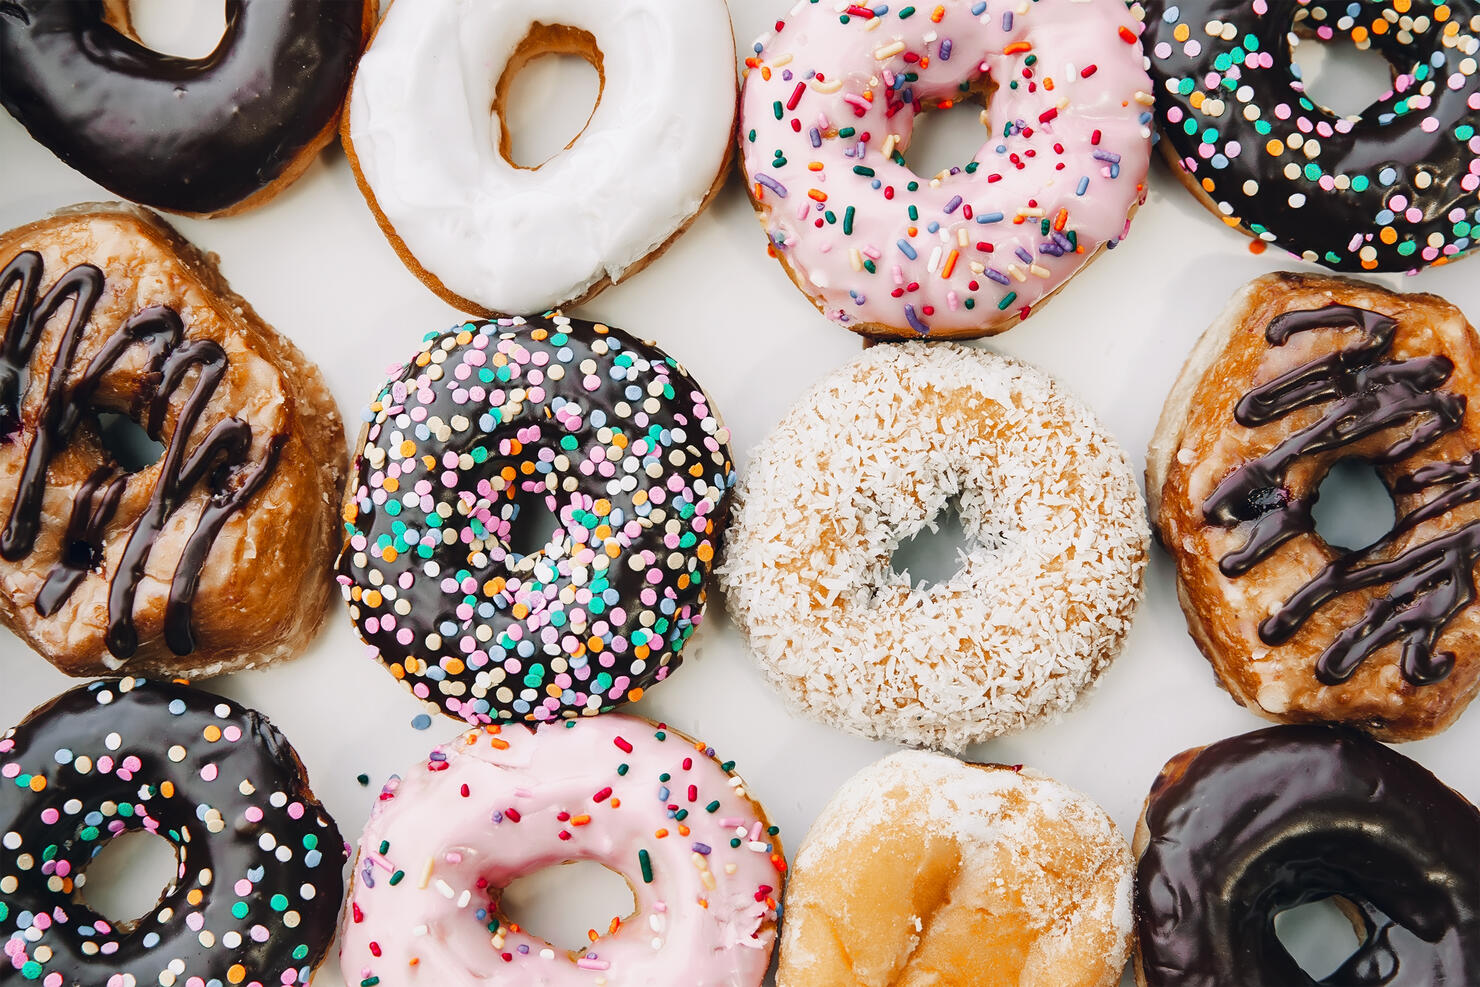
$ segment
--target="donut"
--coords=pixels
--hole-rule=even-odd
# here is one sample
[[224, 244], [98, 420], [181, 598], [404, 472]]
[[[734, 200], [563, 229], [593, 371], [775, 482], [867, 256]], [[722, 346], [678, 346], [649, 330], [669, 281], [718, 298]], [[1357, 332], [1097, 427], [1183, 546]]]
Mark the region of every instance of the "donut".
[[[356, 71], [342, 128], [343, 144], [362, 192], [385, 235], [408, 269], [444, 300], [462, 311], [493, 317], [573, 307], [642, 270], [682, 233], [717, 193], [728, 167], [736, 110], [735, 45], [725, 0], [627, 0], [617, 5], [586, 0], [419, 0], [389, 9]], [[601, 80], [596, 103], [582, 132], [560, 153], [533, 168], [514, 163], [504, 109], [508, 86], [529, 61], [551, 53], [579, 56], [591, 64]]]
[[[771, 681], [794, 709], [862, 736], [954, 749], [1020, 728], [1069, 708], [1117, 653], [1140, 599], [1149, 538], [1138, 488], [1124, 452], [1092, 413], [1041, 372], [1010, 359], [956, 344], [907, 343], [870, 349], [816, 385], [754, 451], [740, 483], [720, 574], [729, 612]], [[949, 507], [958, 511], [967, 541], [958, 570], [942, 583], [918, 586], [890, 566], [892, 553]]]
[[[1480, 6], [1472, 0], [1257, 0], [1143, 0], [1146, 16], [1145, 46], [1155, 89], [1163, 152], [1180, 180], [1225, 224], [1304, 259], [1340, 271], [1412, 271], [1457, 257], [1472, 249], [1471, 227], [1480, 221], [1480, 81], [1474, 56], [1480, 44]], [[1301, 36], [1329, 42], [1343, 35], [1362, 50], [1376, 50], [1392, 67], [1393, 87], [1356, 116], [1340, 116], [1307, 96], [1291, 51]]]
[[[346, 984], [512, 987], [589, 984], [623, 987], [670, 984], [698, 987], [760, 987], [770, 961], [786, 864], [776, 830], [729, 762], [718, 763], [712, 748], [642, 718], [614, 714], [583, 721], [474, 728], [432, 753], [425, 764], [387, 783], [360, 839], [341, 936], [341, 970]], [[574, 861], [594, 861], [625, 877], [637, 907], [582, 949], [566, 952], [511, 922], [502, 910], [501, 893], [511, 882], [545, 868]]]
[[[828, 318], [870, 338], [967, 338], [1000, 333], [1028, 316], [1100, 252], [1125, 237], [1132, 214], [1145, 197], [1153, 102], [1139, 41], [1140, 25], [1121, 0], [949, 0], [923, 5], [812, 3], [801, 1], [754, 47], [741, 98], [740, 149], [749, 192], [775, 255], [793, 281]], [[980, 102], [985, 141], [971, 162], [930, 177], [913, 171], [906, 161], [918, 113], [964, 102]]]
[[[154, 214], [122, 205], [81, 205], [0, 236], [0, 620], [66, 674], [81, 676], [127, 672], [172, 677], [208, 676], [293, 656], [313, 637], [332, 599], [336, 509], [347, 465], [344, 428], [318, 368], [231, 291], [214, 264]], [[157, 462], [121, 463], [104, 435], [100, 414], [129, 418], [164, 450]]]
[[[623, 331], [557, 314], [469, 323], [426, 337], [419, 352], [384, 385], [367, 411], [343, 513], [346, 535], [338, 575], [352, 619], [373, 654], [427, 706], [475, 724], [519, 720], [532, 722], [592, 715], [636, 699], [679, 666], [684, 645], [702, 619], [708, 580], [734, 479], [727, 432], [700, 386], [672, 357]], [[512, 544], [526, 510], [556, 526], [541, 549], [523, 555]]]
[[227, 216], [261, 205], [298, 178], [334, 136], [352, 71], [374, 24], [375, 0], [234, 0], [226, 5], [226, 29], [216, 49], [203, 58], [188, 58], [154, 52], [139, 41], [130, 21], [128, 0], [53, 3], [48, 0], [9, 0], [0, 6], [0, 103], [40, 142], [70, 166], [120, 197], [167, 211], [203, 217]]
[[1271, 727], [1184, 752], [1168, 762], [1152, 787], [1136, 830], [1135, 969], [1139, 987], [1225, 987], [1230, 984], [1317, 985], [1280, 943], [1274, 921], [1278, 913], [1312, 901], [1335, 899], [1351, 920], [1360, 945], [1322, 984], [1381, 985], [1455, 985], [1480, 983], [1480, 811], [1419, 764], [1350, 728], [1310, 724]]
[[847, 781], [815, 820], [798, 853], [786, 890], [777, 987], [1004, 984], [1016, 987], [1116, 987], [1131, 949], [1132, 856], [1127, 842], [1101, 807], [1077, 792], [1024, 766], [964, 763], [940, 754], [915, 751], [894, 754], [866, 767]]
[[[342, 871], [347, 849], [336, 825], [310, 791], [303, 766], [285, 737], [259, 713], [193, 687], [129, 677], [80, 685], [34, 711], [0, 742], [0, 921], [7, 975], [48, 987], [68, 985], [307, 985], [331, 943], [344, 890]], [[85, 903], [87, 865], [112, 839], [126, 832], [146, 832], [171, 844], [179, 864], [175, 877], [148, 914], [131, 922], [100, 915]]]
[[[1239, 291], [1194, 349], [1169, 396], [1148, 453], [1147, 485], [1153, 522], [1176, 567], [1178, 592], [1191, 634], [1228, 691], [1244, 706], [1275, 721], [1343, 721], [1390, 740], [1414, 739], [1443, 731], [1480, 690], [1480, 607], [1475, 607], [1474, 566], [1480, 554], [1480, 420], [1467, 401], [1480, 392], [1480, 344], [1461, 311], [1436, 296], [1394, 293], [1347, 279], [1276, 273], [1256, 279]], [[1390, 533], [1358, 550], [1330, 545], [1315, 531], [1311, 511], [1328, 470], [1342, 459], [1370, 463], [1394, 500], [1397, 519]]]

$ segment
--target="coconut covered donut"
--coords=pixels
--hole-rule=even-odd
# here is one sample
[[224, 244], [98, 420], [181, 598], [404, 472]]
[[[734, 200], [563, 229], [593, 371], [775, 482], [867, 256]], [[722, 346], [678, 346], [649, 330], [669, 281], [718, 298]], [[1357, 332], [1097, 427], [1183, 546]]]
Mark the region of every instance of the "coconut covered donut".
[[850, 778], [817, 818], [798, 852], [786, 893], [777, 987], [928, 985], [935, 987], [1111, 987], [1118, 984], [1132, 944], [1132, 860], [1129, 845], [1102, 808], [1088, 798], [1029, 768], [964, 763], [936, 753], [906, 752], [887, 757]]
[[[231, 291], [214, 264], [151, 212], [122, 206], [86, 205], [0, 235], [0, 610], [0, 620], [68, 675], [96, 675], [125, 670], [169, 677], [206, 676], [293, 656], [310, 641], [328, 608], [336, 536], [335, 515], [346, 464], [343, 424], [318, 368]], [[157, 462], [121, 463], [104, 435], [103, 415], [128, 417], [164, 448]]]
[[[612, 284], [639, 272], [683, 232], [719, 189], [729, 164], [736, 109], [733, 33], [725, 0], [481, 0], [418, 0], [391, 5], [356, 71], [342, 130], [345, 149], [365, 198], [402, 261], [426, 285], [459, 310], [491, 316], [542, 312], [578, 305]], [[601, 77], [597, 103], [584, 129], [566, 149], [533, 168], [514, 163], [503, 109], [509, 84], [528, 61], [554, 52], [585, 58]]]
[[[1153, 99], [1139, 43], [1140, 25], [1122, 0], [948, 0], [927, 4], [854, 4], [800, 0], [754, 48], [741, 100], [740, 149], [750, 194], [777, 256], [793, 280], [828, 318], [868, 337], [962, 338], [1002, 333], [1037, 308], [1102, 251], [1121, 241], [1146, 191]], [[914, 171], [906, 161], [919, 112], [948, 108], [963, 101], [983, 101], [984, 143], [971, 161], [931, 177]]]
[[[1242, 704], [1265, 717], [1290, 722], [1321, 720], [1347, 722], [1393, 741], [1438, 733], [1457, 717], [1480, 689], [1480, 609], [1475, 606], [1475, 566], [1480, 557], [1480, 411], [1469, 402], [1480, 390], [1480, 343], [1460, 310], [1434, 295], [1404, 295], [1340, 278], [1277, 273], [1256, 279], [1239, 291], [1190, 356], [1167, 402], [1149, 450], [1147, 480], [1153, 522], [1176, 565], [1178, 590], [1190, 632], [1228, 690]], [[1391, 531], [1370, 545], [1353, 549], [1330, 545], [1316, 533], [1311, 511], [1327, 472], [1341, 459], [1371, 464], [1393, 498], [1397, 519]]]
[[[871, 349], [818, 384], [755, 450], [739, 488], [721, 576], [731, 614], [773, 683], [801, 712], [864, 736], [957, 749], [1068, 708], [1116, 654], [1139, 601], [1148, 540], [1141, 499], [1124, 452], [1091, 412], [1040, 371], [1003, 357], [953, 344], [912, 343]], [[959, 569], [941, 584], [916, 586], [890, 566], [891, 553], [950, 505], [957, 508], [970, 545]]]

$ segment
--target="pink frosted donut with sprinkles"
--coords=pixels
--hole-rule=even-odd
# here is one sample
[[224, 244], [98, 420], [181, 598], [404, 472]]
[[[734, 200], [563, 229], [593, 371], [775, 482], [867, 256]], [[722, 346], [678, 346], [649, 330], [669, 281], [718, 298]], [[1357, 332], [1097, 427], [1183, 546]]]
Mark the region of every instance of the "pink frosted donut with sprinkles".
[[[351, 616], [375, 657], [431, 708], [474, 723], [551, 720], [598, 714], [637, 698], [679, 666], [683, 647], [702, 620], [708, 581], [735, 476], [726, 430], [700, 385], [665, 352], [618, 329], [557, 314], [471, 323], [427, 335], [419, 352], [386, 383], [368, 409], [344, 509], [345, 536], [338, 576]], [[553, 529], [538, 548], [541, 533], [529, 519], [542, 515]]]
[[[742, 93], [740, 145], [749, 191], [776, 255], [797, 285], [826, 316], [858, 333], [875, 338], [969, 338], [1002, 332], [1025, 318], [1106, 247], [1113, 247], [1127, 234], [1131, 216], [1145, 197], [1153, 102], [1139, 39], [1141, 26], [1120, 0], [946, 0], [942, 2], [857, 4], [834, 0], [800, 0], [754, 48]], [[915, 174], [906, 161], [917, 115], [965, 101], [981, 102], [986, 139], [974, 160], [931, 177]]]
[[[432, 753], [425, 763], [386, 785], [361, 837], [350, 898], [342, 922], [341, 968], [345, 983], [397, 987], [421, 984], [442, 987], [652, 987], [759, 987], [769, 965], [786, 863], [776, 831], [729, 762], [718, 763], [713, 750], [658, 724], [620, 713], [593, 719], [527, 727], [473, 729]], [[597, 862], [627, 878], [637, 908], [584, 948], [569, 953], [519, 928], [501, 910], [501, 893], [514, 879], [572, 860]]]
[[[1164, 153], [1200, 201], [1230, 226], [1302, 258], [1341, 271], [1412, 271], [1459, 257], [1473, 248], [1474, 226], [1480, 223], [1480, 85], [1476, 56], [1480, 46], [1480, 5], [1472, 0], [1363, 0], [1146, 0], [1146, 47], [1154, 80]], [[1345, 38], [1361, 49], [1377, 51], [1393, 68], [1393, 86], [1358, 115], [1341, 116], [1308, 98], [1290, 49], [1301, 36], [1328, 42]]]
[[[287, 740], [260, 713], [198, 689], [176, 683], [124, 678], [80, 685], [34, 711], [0, 740], [0, 982], [48, 987], [291, 987], [309, 984], [330, 946], [339, 918], [347, 847], [334, 823], [310, 791], [303, 766]], [[171, 883], [147, 914], [126, 920], [100, 914], [86, 902], [88, 863], [114, 838], [129, 832], [146, 832], [171, 844], [178, 865]]]

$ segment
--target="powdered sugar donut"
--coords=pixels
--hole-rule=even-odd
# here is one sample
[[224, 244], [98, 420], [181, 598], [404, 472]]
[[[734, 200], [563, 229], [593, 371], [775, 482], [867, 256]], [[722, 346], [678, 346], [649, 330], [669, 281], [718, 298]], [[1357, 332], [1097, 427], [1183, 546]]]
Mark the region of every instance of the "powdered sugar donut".
[[778, 987], [1011, 984], [1015, 987], [1111, 987], [1118, 984], [1131, 947], [1132, 860], [1129, 845], [1102, 808], [1090, 799], [1029, 768], [964, 763], [938, 754], [904, 751], [872, 764], [847, 781], [814, 823], [799, 852], [785, 898], [786, 913], [777, 978]]
[[[577, 304], [645, 266], [685, 229], [718, 189], [728, 164], [737, 105], [733, 36], [725, 0], [480, 0], [417, 0], [392, 5], [358, 66], [343, 127], [344, 146], [363, 193], [402, 260], [427, 286], [459, 309], [488, 316], [541, 312]], [[596, 105], [582, 133], [561, 153], [533, 169], [514, 164], [502, 109], [508, 84], [529, 60], [550, 53], [574, 54], [590, 62], [602, 81]]]
[[[742, 95], [740, 146], [751, 195], [778, 257], [796, 283], [829, 318], [865, 335], [880, 337], [971, 337], [999, 333], [1027, 316], [1100, 251], [1126, 235], [1130, 215], [1144, 198], [1151, 134], [1151, 84], [1143, 66], [1139, 24], [1122, 0], [947, 0], [932, 4], [857, 5], [801, 1], [755, 49]], [[970, 163], [932, 177], [916, 174], [905, 162], [918, 112], [983, 98], [986, 141]]]
[[[353, 888], [342, 926], [341, 968], [346, 984], [506, 987], [652, 987], [759, 987], [771, 959], [785, 859], [774, 829], [729, 762], [719, 764], [712, 749], [657, 724], [620, 713], [587, 720], [502, 730], [497, 725], [469, 731], [385, 788], [360, 841]], [[501, 891], [517, 877], [577, 859], [595, 861], [627, 877], [637, 908], [585, 948], [568, 954], [507, 920], [500, 907]]]
[[[739, 485], [721, 573], [730, 611], [772, 681], [800, 711], [864, 736], [956, 749], [1068, 708], [1116, 654], [1139, 600], [1149, 537], [1142, 501], [1125, 454], [1090, 412], [1041, 372], [1003, 357], [949, 343], [875, 347], [818, 384], [756, 449]], [[942, 584], [913, 586], [908, 575], [891, 570], [891, 553], [954, 502], [970, 545], [958, 570]]]

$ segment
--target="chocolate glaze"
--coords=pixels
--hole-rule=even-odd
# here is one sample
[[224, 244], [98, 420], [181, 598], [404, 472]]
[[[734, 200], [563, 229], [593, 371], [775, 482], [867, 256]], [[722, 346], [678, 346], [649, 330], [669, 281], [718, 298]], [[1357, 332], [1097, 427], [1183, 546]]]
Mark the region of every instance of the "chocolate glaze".
[[[255, 494], [274, 470], [285, 436], [273, 436], [262, 461], [250, 461], [251, 427], [235, 416], [218, 422], [186, 455], [199, 421], [227, 368], [226, 352], [212, 340], [188, 340], [179, 314], [164, 306], [152, 306], [137, 313], [107, 339], [73, 384], [73, 364], [105, 281], [101, 270], [85, 263], [67, 271], [42, 295], [43, 264], [38, 254], [26, 250], [0, 270], [0, 306], [15, 288], [15, 301], [0, 347], [0, 440], [12, 442], [22, 424], [20, 410], [29, 387], [27, 378], [33, 355], [48, 322], [70, 301], [69, 317], [51, 367], [8, 519], [0, 536], [0, 557], [13, 562], [27, 557], [35, 546], [50, 463], [96, 409], [91, 402], [105, 377], [135, 348], [143, 348], [147, 357], [144, 388], [135, 398], [134, 415], [144, 408], [144, 429], [154, 440], [160, 440], [172, 397], [189, 380], [190, 389], [171, 432], [148, 504], [136, 520], [110, 583], [107, 647], [117, 658], [129, 658], [139, 646], [132, 613], [136, 591], [160, 531], [198, 485], [206, 482], [210, 495], [180, 555], [171, 583], [164, 624], [164, 639], [173, 652], [184, 656], [195, 649], [190, 610], [206, 555], [227, 518]], [[54, 615], [88, 574], [103, 567], [103, 537], [127, 485], [127, 473], [118, 464], [104, 464], [85, 481], [74, 498], [60, 553], [33, 604], [42, 617]]]
[[[1458, 236], [1452, 212], [1471, 220], [1480, 207], [1480, 193], [1460, 186], [1473, 158], [1463, 131], [1480, 127], [1480, 114], [1470, 108], [1480, 77], [1460, 71], [1469, 49], [1442, 40], [1445, 30], [1467, 25], [1480, 8], [1473, 0], [1448, 0], [1448, 17], [1435, 17], [1436, 2], [1418, 0], [1397, 9], [1425, 19], [1426, 30], [1366, 32], [1368, 22], [1382, 18], [1381, 4], [1343, 0], [1267, 0], [1267, 14], [1246, 0], [1147, 0], [1143, 42], [1153, 79], [1161, 132], [1194, 179], [1214, 182], [1210, 197], [1229, 206], [1247, 232], [1273, 235], [1275, 243], [1338, 271], [1412, 270], [1428, 263], [1420, 253], [1433, 235], [1462, 253], [1471, 248], [1469, 235]], [[1352, 23], [1349, 7], [1367, 8], [1357, 20], [1371, 46], [1399, 72], [1422, 80], [1403, 92], [1390, 91], [1368, 107], [1347, 131], [1347, 120], [1309, 101], [1293, 68], [1288, 36], [1297, 29]], [[1330, 130], [1309, 136], [1318, 140], [1319, 154], [1312, 161], [1299, 152], [1272, 155], [1263, 150], [1270, 137], [1296, 132], [1281, 122], [1292, 114]], [[1308, 165], [1328, 180], [1337, 175], [1359, 181], [1349, 187], [1324, 189], [1304, 171]], [[1203, 27], [1212, 21], [1235, 28], [1231, 43], [1210, 39]], [[1220, 97], [1228, 107], [1214, 116], [1205, 115], [1206, 96]], [[1245, 51], [1271, 56], [1270, 68], [1248, 66]], [[1364, 265], [1352, 238], [1375, 252], [1375, 263]], [[1385, 224], [1394, 227], [1399, 237], [1388, 243], [1376, 235]], [[1226, 149], [1233, 142], [1241, 152], [1212, 155], [1204, 148]], [[1246, 105], [1260, 110], [1255, 120], [1244, 115]], [[1300, 173], [1292, 179], [1285, 172], [1293, 163]], [[1416, 223], [1404, 217], [1410, 209], [1418, 210]], [[1191, 43], [1175, 30], [1190, 28]], [[1426, 118], [1434, 121], [1432, 132], [1423, 129]], [[1274, 111], [1280, 104], [1288, 108], [1284, 117]], [[1249, 98], [1234, 95], [1247, 86]]]
[[[339, 561], [340, 581], [362, 638], [417, 696], [442, 704], [442, 711], [475, 722], [572, 717], [607, 710], [664, 678], [681, 664], [681, 653], [703, 610], [710, 555], [695, 561], [702, 541], [693, 529], [693, 485], [702, 474], [715, 504], [714, 531], [724, 528], [734, 470], [725, 440], [708, 449], [698, 406], [709, 407], [700, 385], [667, 354], [626, 332], [553, 313], [519, 320], [475, 321], [427, 338], [421, 353], [384, 385], [367, 420], [346, 509], [346, 543]], [[621, 522], [620, 550], [591, 583], [600, 583], [587, 628], [571, 638], [646, 641], [645, 647], [568, 655], [555, 628], [567, 627], [563, 601], [583, 588], [584, 568], [572, 577], [570, 559], [586, 549], [587, 526], [598, 524], [585, 507], [600, 502]], [[531, 354], [529, 369], [544, 369], [540, 401], [469, 395], [458, 362], [479, 351], [477, 342]], [[425, 527], [401, 499], [417, 482], [448, 507], [463, 505], [444, 524], [448, 532], [468, 524], [467, 537], [442, 537], [410, 547], [397, 540], [401, 531]], [[620, 489], [591, 465], [604, 456], [613, 434], [648, 451], [621, 459], [621, 467], [648, 466]], [[533, 513], [557, 522], [547, 544], [528, 557], [513, 550], [512, 534]], [[376, 486], [389, 461], [400, 471], [394, 498]], [[398, 607], [360, 605], [354, 590], [382, 592]], [[478, 656], [453, 650], [482, 629], [490, 632]], [[490, 388], [530, 386], [526, 377], [490, 379]], [[436, 436], [422, 430], [461, 419], [467, 426]], [[428, 377], [426, 353], [449, 357]], [[401, 549], [392, 562], [377, 555], [382, 544]], [[428, 573], [457, 574], [470, 590]], [[557, 621], [529, 632], [529, 616]], [[555, 711], [541, 703], [554, 693], [565, 702]], [[682, 540], [667, 522], [683, 517]], [[438, 467], [418, 473], [421, 456]], [[655, 507], [654, 488], [669, 494]], [[505, 586], [491, 595], [478, 587]]]
[[216, 50], [202, 58], [183, 58], [152, 51], [106, 24], [102, 0], [0, 0], [0, 103], [63, 161], [122, 197], [177, 212], [210, 213], [227, 209], [276, 181], [300, 153], [336, 120], [363, 43], [364, 3], [348, 0], [226, 0], [226, 30]]
[[[112, 983], [110, 975], [128, 975], [130, 983], [156, 984], [172, 960], [185, 964], [177, 979], [227, 983], [229, 967], [240, 962], [250, 981], [279, 985], [284, 970], [312, 969], [321, 960], [335, 932], [346, 846], [334, 822], [309, 790], [303, 767], [285, 737], [260, 714], [209, 693], [179, 684], [127, 679], [95, 682], [73, 689], [38, 709], [0, 739], [0, 764], [15, 766], [28, 782], [0, 784], [0, 831], [9, 834], [0, 853], [0, 875], [16, 885], [0, 893], [0, 940], [15, 945], [35, 914], [53, 917], [39, 940], [20, 939], [34, 960], [42, 944], [52, 951], [33, 980], [58, 972], [67, 985]], [[88, 908], [72, 882], [101, 848], [121, 832], [150, 831], [174, 845], [180, 869], [158, 905], [138, 923], [113, 921]], [[248, 931], [258, 924], [269, 934], [260, 941]], [[98, 948], [111, 941], [117, 948], [100, 955]], [[205, 946], [200, 929], [210, 932], [213, 944]], [[5, 969], [20, 982], [9, 958]]]
[[1352, 729], [1301, 724], [1260, 730], [1173, 758], [1153, 785], [1143, 818], [1148, 840], [1138, 862], [1135, 899], [1138, 962], [1147, 987], [1291, 987], [1317, 984], [1286, 951], [1275, 933], [1275, 915], [1299, 905], [1338, 896], [1355, 905], [1361, 914], [1361, 947], [1337, 970], [1319, 983], [1336, 987], [1470, 987], [1480, 983], [1480, 812], [1420, 765]]
[[[1346, 306], [1330, 305], [1320, 309], [1286, 312], [1272, 321], [1265, 332], [1270, 345], [1281, 346], [1296, 333], [1324, 329], [1359, 331], [1357, 343], [1317, 358], [1247, 392], [1235, 406], [1235, 419], [1248, 429], [1268, 424], [1310, 405], [1327, 406], [1318, 421], [1290, 435], [1266, 453], [1230, 472], [1201, 506], [1208, 522], [1228, 528], [1251, 522], [1246, 542], [1220, 559], [1220, 571], [1232, 578], [1250, 571], [1286, 541], [1314, 530], [1311, 508], [1317, 495], [1295, 496], [1286, 485], [1286, 472], [1302, 457], [1339, 449], [1395, 427], [1408, 431], [1367, 461], [1386, 466], [1397, 464], [1439, 437], [1461, 427], [1466, 397], [1439, 389], [1454, 371], [1452, 361], [1441, 355], [1386, 361], [1397, 323], [1386, 315]], [[1358, 622], [1342, 631], [1317, 659], [1316, 676], [1325, 685], [1344, 683], [1370, 654], [1393, 641], [1402, 640], [1401, 671], [1415, 686], [1437, 682], [1451, 672], [1455, 656], [1437, 650], [1438, 638], [1451, 619], [1475, 599], [1473, 568], [1480, 555], [1480, 522], [1472, 522], [1384, 559], [1414, 528], [1480, 496], [1480, 470], [1470, 456], [1458, 463], [1434, 463], [1420, 468], [1391, 485], [1392, 492], [1417, 493], [1435, 486], [1445, 488], [1437, 497], [1401, 518], [1388, 534], [1367, 548], [1343, 553], [1286, 601], [1280, 611], [1260, 623], [1260, 638], [1271, 646], [1286, 643], [1315, 612], [1335, 597], [1363, 588], [1392, 584], [1385, 595], [1374, 600]]]

